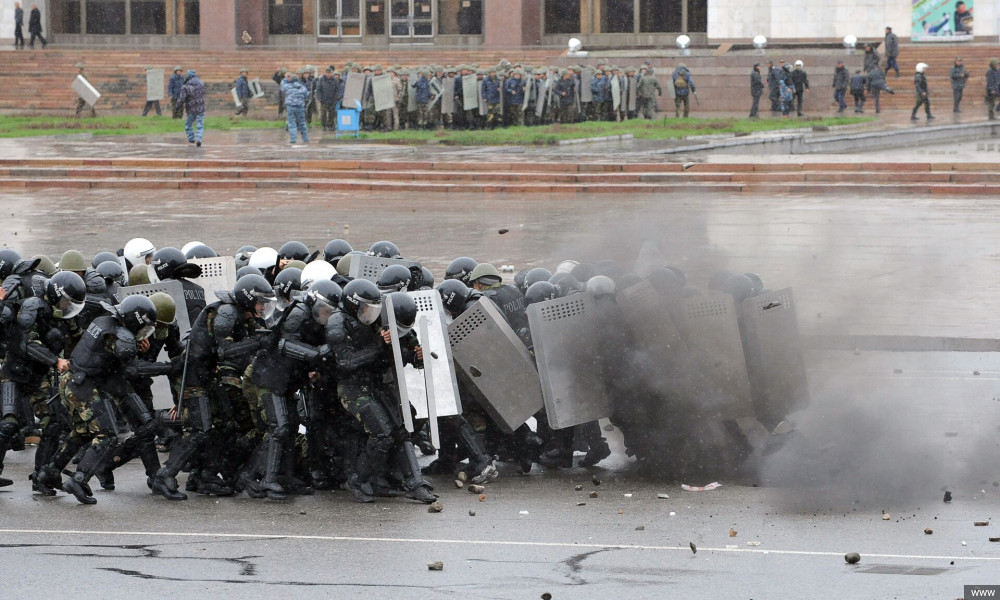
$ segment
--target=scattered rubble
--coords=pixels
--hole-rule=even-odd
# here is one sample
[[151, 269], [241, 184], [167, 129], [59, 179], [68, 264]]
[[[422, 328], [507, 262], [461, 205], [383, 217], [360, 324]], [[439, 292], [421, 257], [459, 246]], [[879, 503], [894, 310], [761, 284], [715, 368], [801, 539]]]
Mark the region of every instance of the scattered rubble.
[[437, 571], [442, 571], [444, 567], [444, 563], [441, 561], [436, 561], [427, 564], [428, 570]]
[[443, 509], [443, 505], [440, 501], [436, 501], [428, 506], [428, 512], [433, 513], [440, 513]]
[[861, 558], [860, 554], [856, 552], [850, 552], [844, 555], [845, 561], [849, 564], [856, 564], [860, 562]]

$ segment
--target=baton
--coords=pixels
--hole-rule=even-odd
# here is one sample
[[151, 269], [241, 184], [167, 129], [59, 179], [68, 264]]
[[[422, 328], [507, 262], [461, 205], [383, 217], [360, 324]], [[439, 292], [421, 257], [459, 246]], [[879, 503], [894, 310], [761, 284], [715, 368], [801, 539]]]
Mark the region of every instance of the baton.
[[186, 377], [190, 352], [190, 338], [185, 349], [185, 355], [180, 386], [180, 390], [176, 410], [177, 417], [179, 420], [183, 420], [182, 413], [184, 394], [186, 383]]
[[695, 97], [696, 101], [696, 105], [700, 106], [700, 100], [699, 100], [697, 95], [696, 92], [692, 92], [692, 95]]

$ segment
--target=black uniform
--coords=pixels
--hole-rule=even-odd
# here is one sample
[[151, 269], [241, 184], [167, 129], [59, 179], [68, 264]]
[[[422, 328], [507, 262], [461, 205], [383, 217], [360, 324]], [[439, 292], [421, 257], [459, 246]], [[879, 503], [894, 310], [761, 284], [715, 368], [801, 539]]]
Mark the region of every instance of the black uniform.
[[72, 430], [53, 459], [44, 469], [42, 476], [45, 482], [58, 484], [59, 474], [69, 461], [84, 444], [93, 441], [78, 465], [77, 471], [61, 486], [87, 505], [95, 503], [87, 483], [94, 474], [105, 469], [109, 460], [115, 455], [119, 444], [116, 408], [123, 414], [133, 430], [137, 452], [149, 477], [154, 477], [160, 466], [153, 440], [156, 424], [142, 399], [132, 389], [128, 379], [139, 376], [168, 375], [174, 367], [168, 363], [151, 363], [138, 360], [138, 345], [135, 336], [112, 315], [94, 318], [71, 355], [69, 371], [60, 377], [60, 391], [63, 403], [69, 411]]
[[[403, 479], [403, 486], [410, 497], [426, 502], [433, 502], [434, 496], [430, 493], [431, 487], [421, 476], [413, 445], [403, 425], [399, 402], [395, 400], [387, 382], [393, 366], [392, 347], [386, 344], [373, 325], [366, 325], [344, 312], [336, 312], [330, 319], [327, 326], [327, 340], [335, 363], [338, 395], [343, 406], [363, 427], [368, 437], [366, 447], [359, 458], [355, 472], [348, 481], [348, 487], [359, 501], [372, 501], [364, 487], [384, 471], [390, 457], [394, 457]], [[399, 340], [404, 362], [422, 368], [422, 361], [415, 358], [416, 334], [412, 331]]]

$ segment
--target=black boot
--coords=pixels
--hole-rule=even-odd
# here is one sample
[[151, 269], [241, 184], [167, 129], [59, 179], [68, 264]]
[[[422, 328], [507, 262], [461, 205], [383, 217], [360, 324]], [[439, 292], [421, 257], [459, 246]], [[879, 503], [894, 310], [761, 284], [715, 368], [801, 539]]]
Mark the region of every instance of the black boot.
[[437, 498], [432, 492], [433, 488], [428, 482], [420, 477], [420, 470], [412, 442], [404, 441], [399, 444], [396, 454], [397, 465], [404, 479], [403, 487], [405, 488], [407, 497], [427, 504], [433, 503]]
[[287, 492], [279, 482], [279, 476], [282, 470], [284, 455], [285, 452], [280, 441], [274, 438], [270, 438], [267, 443], [267, 452], [265, 477], [261, 487], [269, 499], [278, 500], [283, 500], [287, 498]]
[[89, 486], [87, 483], [87, 479], [84, 473], [77, 471], [63, 483], [62, 488], [68, 492], [73, 494], [80, 503], [88, 505], [92, 505], [97, 503]]

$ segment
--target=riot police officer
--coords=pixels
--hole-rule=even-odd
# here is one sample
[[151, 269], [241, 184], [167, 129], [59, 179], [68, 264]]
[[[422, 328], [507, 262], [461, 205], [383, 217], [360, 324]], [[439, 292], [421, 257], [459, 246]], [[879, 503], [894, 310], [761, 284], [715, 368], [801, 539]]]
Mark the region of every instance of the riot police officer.
[[[151, 363], [138, 361], [139, 343], [153, 334], [157, 317], [155, 305], [146, 296], [137, 295], [126, 298], [119, 306], [105, 305], [109, 314], [98, 317], [92, 321], [71, 355], [69, 369], [60, 377], [60, 393], [70, 415], [72, 430], [53, 459], [42, 471], [38, 479], [50, 487], [59, 487], [71, 493], [83, 504], [96, 504], [87, 481], [115, 455], [119, 443], [116, 405], [133, 429], [139, 455], [148, 477], [154, 477], [160, 466], [153, 441], [156, 423], [140, 397], [134, 392], [128, 382], [129, 378], [144, 375], [168, 375], [174, 370], [170, 363]], [[59, 474], [76, 452], [91, 441], [74, 474], [60, 485]]]
[[[435, 500], [430, 484], [421, 478], [413, 445], [403, 425], [400, 410], [385, 383], [387, 372], [392, 368], [391, 333], [387, 328], [379, 332], [374, 328], [382, 310], [381, 295], [376, 285], [369, 281], [358, 278], [345, 287], [341, 302], [342, 310], [332, 317], [327, 327], [327, 339], [335, 362], [338, 396], [344, 408], [359, 421], [368, 437], [366, 447], [357, 461], [356, 472], [350, 476], [346, 486], [358, 502], [372, 502], [371, 485], [387, 466], [390, 457], [394, 457], [403, 479], [403, 486], [408, 497], [428, 504]], [[412, 329], [416, 314], [416, 307], [411, 297], [397, 292], [392, 297], [396, 317], [403, 362], [422, 367], [422, 353]]]
[[206, 305], [204, 288], [189, 279], [200, 277], [202, 271], [199, 265], [187, 262], [187, 258], [180, 249], [172, 247], [166, 247], [156, 251], [153, 255], [150, 263], [157, 277], [162, 281], [173, 279], [179, 281], [182, 285], [187, 313], [191, 324], [196, 321], [201, 311]]
[[[64, 373], [69, 367], [68, 361], [59, 357], [63, 349], [66, 333], [59, 321], [73, 319], [84, 307], [86, 292], [83, 280], [75, 273], [59, 272], [46, 282], [43, 296], [29, 298], [23, 301], [8, 332], [8, 350], [0, 372], [0, 470], [2, 473], [4, 456], [12, 440], [37, 417], [42, 433], [35, 456], [35, 472], [31, 476], [34, 490], [50, 496], [55, 494], [54, 490], [38, 481], [38, 472], [51, 458], [58, 446], [60, 437], [65, 430], [66, 422], [58, 404], [52, 397], [53, 392], [49, 377], [53, 369]], [[0, 479], [0, 486], [9, 485], [11, 481]]]

